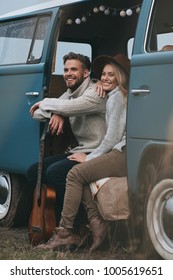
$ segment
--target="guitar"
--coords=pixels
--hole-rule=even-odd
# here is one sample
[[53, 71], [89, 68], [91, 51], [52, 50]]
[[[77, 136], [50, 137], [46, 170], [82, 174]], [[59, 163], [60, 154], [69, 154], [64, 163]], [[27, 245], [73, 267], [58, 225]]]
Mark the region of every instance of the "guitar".
[[28, 227], [29, 239], [32, 245], [37, 245], [41, 243], [50, 239], [56, 226], [55, 208], [56, 194], [55, 190], [51, 187], [41, 183], [42, 173], [43, 169], [44, 151], [45, 138], [47, 133], [48, 127], [48, 121], [46, 121], [42, 135], [40, 141], [40, 151], [38, 164], [38, 168], [37, 183], [34, 191], [33, 200], [33, 207], [30, 215]]

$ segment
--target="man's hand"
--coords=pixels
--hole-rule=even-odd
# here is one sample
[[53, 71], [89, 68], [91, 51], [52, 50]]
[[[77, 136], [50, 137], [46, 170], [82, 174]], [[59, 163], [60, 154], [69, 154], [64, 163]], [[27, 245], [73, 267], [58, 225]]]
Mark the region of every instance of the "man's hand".
[[68, 157], [69, 160], [73, 160], [81, 163], [85, 161], [87, 155], [84, 153], [75, 153], [69, 156]]
[[103, 86], [101, 81], [97, 81], [96, 86], [96, 90], [98, 94], [101, 98], [105, 98], [106, 94], [107, 93], [103, 90]]
[[55, 134], [58, 135], [62, 133], [63, 133], [64, 119], [65, 118], [59, 115], [53, 114], [51, 118], [49, 123], [49, 127], [51, 134]]
[[40, 101], [36, 103], [31, 107], [29, 113], [30, 111], [31, 116], [33, 116], [33, 115], [36, 109], [37, 110], [38, 109], [41, 102], [42, 101]]

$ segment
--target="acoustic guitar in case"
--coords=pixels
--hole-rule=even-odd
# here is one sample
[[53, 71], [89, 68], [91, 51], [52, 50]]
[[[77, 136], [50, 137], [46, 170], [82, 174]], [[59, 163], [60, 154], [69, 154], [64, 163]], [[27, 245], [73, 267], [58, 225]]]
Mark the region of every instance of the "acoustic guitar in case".
[[32, 245], [37, 245], [50, 239], [56, 226], [55, 208], [56, 194], [55, 190], [51, 187], [41, 183], [42, 173], [43, 169], [44, 155], [44, 150], [45, 138], [47, 133], [48, 127], [48, 121], [46, 121], [42, 135], [40, 141], [40, 152], [38, 166], [38, 172], [37, 183], [34, 191], [33, 200], [33, 207], [30, 215], [28, 229], [29, 235], [29, 239]]

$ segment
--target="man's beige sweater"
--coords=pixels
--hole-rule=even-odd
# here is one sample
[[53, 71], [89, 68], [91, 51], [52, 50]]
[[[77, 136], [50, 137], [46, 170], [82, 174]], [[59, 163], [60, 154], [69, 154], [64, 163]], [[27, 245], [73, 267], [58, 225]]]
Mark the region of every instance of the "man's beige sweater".
[[69, 89], [59, 98], [46, 98], [42, 100], [40, 104], [39, 109], [34, 112], [34, 119], [42, 120], [45, 118], [50, 118], [52, 113], [59, 114], [66, 117], [69, 117], [70, 124], [73, 132], [78, 142], [78, 146], [71, 150], [72, 153], [79, 152], [90, 153], [99, 146], [103, 139], [106, 131], [105, 116], [106, 103], [106, 99], [100, 98], [96, 91], [96, 86], [88, 76], [84, 81], [77, 90], [73, 92]]

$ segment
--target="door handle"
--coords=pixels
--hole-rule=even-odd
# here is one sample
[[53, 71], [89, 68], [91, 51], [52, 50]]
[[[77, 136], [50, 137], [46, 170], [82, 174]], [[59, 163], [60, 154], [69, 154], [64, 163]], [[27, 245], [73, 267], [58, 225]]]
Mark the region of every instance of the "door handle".
[[131, 92], [132, 95], [137, 96], [144, 96], [149, 94], [150, 92], [150, 90], [148, 89], [132, 89]]
[[28, 96], [39, 96], [39, 92], [26, 92], [25, 95]]

